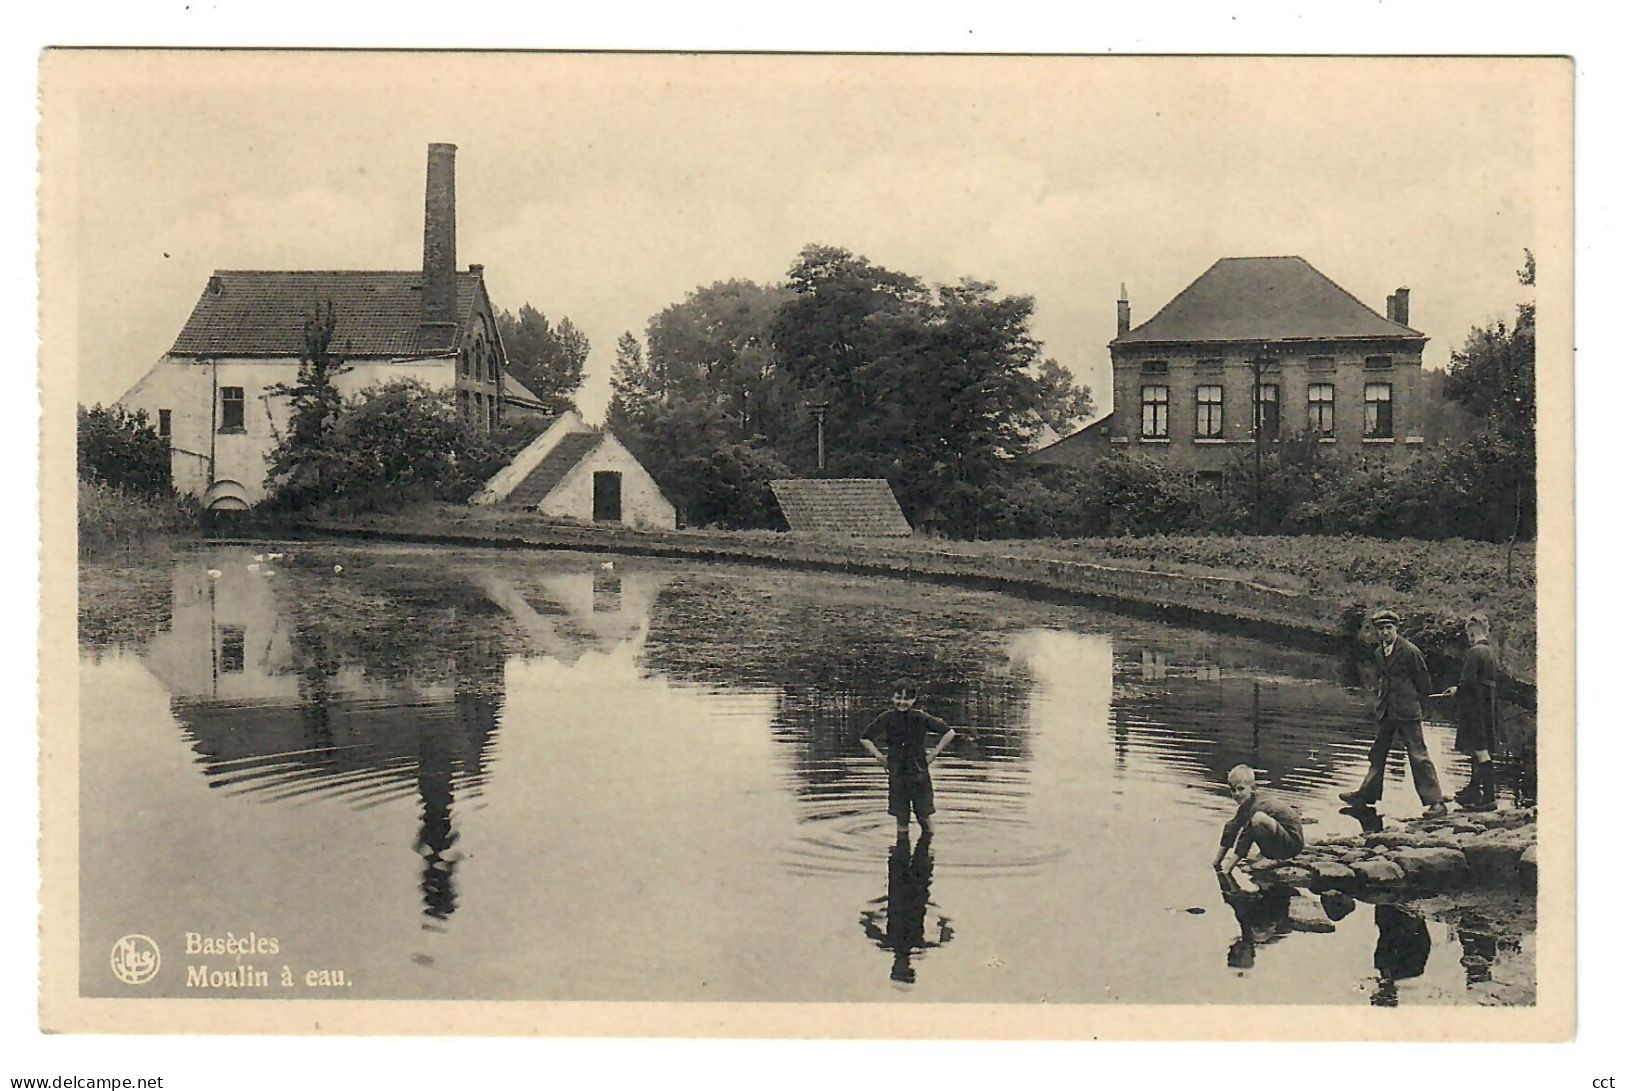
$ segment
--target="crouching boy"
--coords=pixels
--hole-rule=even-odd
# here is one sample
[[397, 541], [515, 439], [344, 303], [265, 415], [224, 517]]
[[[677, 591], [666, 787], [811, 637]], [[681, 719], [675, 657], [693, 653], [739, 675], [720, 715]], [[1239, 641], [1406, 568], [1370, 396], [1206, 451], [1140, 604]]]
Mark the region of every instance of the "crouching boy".
[[[888, 811], [896, 819], [898, 836], [907, 836], [911, 811], [918, 817], [924, 835], [933, 834], [934, 795], [929, 766], [955, 736], [955, 731], [943, 721], [915, 707], [919, 689], [908, 681], [899, 681], [893, 688], [892, 708], [880, 714], [859, 736], [861, 746], [886, 769], [888, 774]], [[927, 745], [928, 734], [942, 735], [934, 748]], [[884, 741], [886, 748], [883, 753], [876, 743]]]
[[1276, 860], [1290, 859], [1303, 850], [1304, 839], [1301, 819], [1293, 806], [1277, 795], [1257, 790], [1255, 771], [1247, 765], [1236, 765], [1228, 774], [1229, 791], [1237, 804], [1236, 813], [1224, 828], [1218, 853], [1213, 862], [1214, 869], [1226, 875], [1257, 845], [1263, 855]]

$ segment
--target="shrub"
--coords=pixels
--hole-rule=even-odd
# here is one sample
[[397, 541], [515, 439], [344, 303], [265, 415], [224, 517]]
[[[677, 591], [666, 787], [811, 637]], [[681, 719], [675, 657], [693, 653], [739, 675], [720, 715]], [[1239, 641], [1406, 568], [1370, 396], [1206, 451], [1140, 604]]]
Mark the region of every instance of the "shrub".
[[77, 428], [77, 465], [79, 479], [100, 482], [133, 495], [154, 498], [167, 497], [171, 490], [170, 454], [168, 441], [159, 436], [144, 410], [131, 411], [121, 405], [103, 406], [98, 404], [90, 409], [79, 406]]

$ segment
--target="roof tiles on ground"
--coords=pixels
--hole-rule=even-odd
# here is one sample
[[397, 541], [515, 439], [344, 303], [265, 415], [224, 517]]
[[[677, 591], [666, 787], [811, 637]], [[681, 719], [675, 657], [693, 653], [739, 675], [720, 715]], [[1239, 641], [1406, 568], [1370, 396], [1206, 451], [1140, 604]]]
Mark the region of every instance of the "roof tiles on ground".
[[821, 531], [863, 536], [908, 536], [912, 531], [888, 482], [883, 479], [782, 479], [769, 482], [791, 531]]

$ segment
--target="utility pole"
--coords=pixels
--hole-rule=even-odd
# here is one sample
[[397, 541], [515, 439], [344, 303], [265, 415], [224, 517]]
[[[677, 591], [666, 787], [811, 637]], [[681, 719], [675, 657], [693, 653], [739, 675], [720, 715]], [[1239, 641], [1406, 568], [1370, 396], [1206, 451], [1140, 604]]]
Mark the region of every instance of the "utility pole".
[[824, 422], [831, 406], [829, 402], [809, 403], [808, 408], [814, 417], [817, 425], [817, 471], [821, 476], [825, 470]]
[[1254, 446], [1254, 532], [1261, 535], [1263, 531], [1262, 482], [1262, 468], [1263, 446], [1266, 441], [1264, 431], [1264, 407], [1262, 399], [1262, 378], [1269, 361], [1270, 346], [1266, 341], [1249, 362], [1253, 380], [1252, 387]]

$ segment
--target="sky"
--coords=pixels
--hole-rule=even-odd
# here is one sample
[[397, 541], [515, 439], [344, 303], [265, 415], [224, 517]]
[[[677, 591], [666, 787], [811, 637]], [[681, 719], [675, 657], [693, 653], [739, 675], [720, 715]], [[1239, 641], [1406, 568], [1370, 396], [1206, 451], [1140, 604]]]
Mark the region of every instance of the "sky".
[[1542, 181], [1532, 75], [1560, 88], [1565, 62], [944, 57], [95, 53], [47, 59], [45, 93], [71, 122], [42, 145], [47, 183], [61, 179], [70, 276], [76, 276], [80, 401], [115, 400], [166, 352], [214, 269], [420, 268], [426, 145], [457, 144], [458, 264], [483, 263], [495, 306], [569, 317], [592, 341], [580, 403], [590, 418], [603, 411], [616, 338], [701, 286], [723, 279], [781, 280], [805, 244], [834, 244], [935, 284], [971, 276], [1036, 299], [1032, 331], [1106, 405], [1118, 290], [1124, 284], [1138, 325], [1219, 257], [1296, 253], [1376, 309], [1396, 286], [1411, 288], [1412, 324], [1431, 337], [1424, 364], [1441, 368], [1471, 327], [1509, 314], [1526, 293], [1513, 276], [1538, 229], [1529, 198]]

